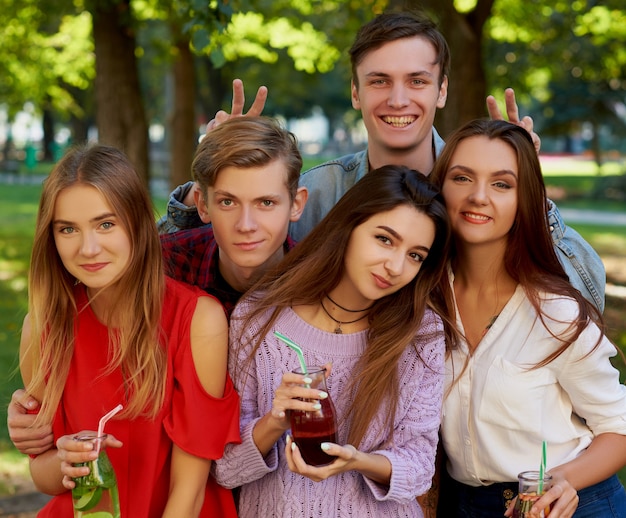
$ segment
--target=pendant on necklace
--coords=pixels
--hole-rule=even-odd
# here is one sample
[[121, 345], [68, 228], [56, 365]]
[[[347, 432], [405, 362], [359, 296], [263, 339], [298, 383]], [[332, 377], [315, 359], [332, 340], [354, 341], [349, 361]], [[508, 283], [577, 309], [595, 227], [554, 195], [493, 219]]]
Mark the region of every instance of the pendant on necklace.
[[334, 333], [337, 334], [341, 334], [343, 333], [341, 327], [339, 326], [335, 328]]

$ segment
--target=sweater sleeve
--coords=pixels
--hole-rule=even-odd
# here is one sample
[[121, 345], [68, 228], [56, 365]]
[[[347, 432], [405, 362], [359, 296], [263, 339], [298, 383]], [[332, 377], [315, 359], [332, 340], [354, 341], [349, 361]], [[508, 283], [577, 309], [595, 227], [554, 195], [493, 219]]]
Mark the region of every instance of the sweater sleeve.
[[435, 458], [437, 446], [444, 386], [445, 341], [441, 320], [432, 313], [427, 313], [422, 327], [413, 347], [409, 347], [400, 363], [401, 367], [399, 372], [400, 388], [400, 402], [397, 408], [393, 439], [388, 447], [370, 452], [388, 457], [393, 468], [389, 487], [383, 486], [365, 477], [365, 481], [377, 501], [391, 500], [401, 502], [407, 502], [423, 494], [430, 488], [435, 470]]
[[[259, 479], [268, 473], [276, 470], [278, 466], [278, 459], [277, 446], [273, 446], [269, 453], [264, 458], [253, 441], [252, 432], [258, 420], [262, 417], [259, 410], [257, 396], [259, 392], [259, 385], [254, 368], [246, 369], [251, 346], [240, 347], [239, 343], [246, 343], [252, 335], [248, 329], [242, 332], [240, 320], [242, 312], [240, 304], [232, 314], [229, 336], [229, 371], [233, 374], [235, 386], [240, 395], [241, 403], [240, 424], [241, 444], [227, 444], [222, 458], [213, 463], [212, 471], [218, 483], [227, 488], [234, 488]], [[242, 370], [247, 372], [243, 375]]]

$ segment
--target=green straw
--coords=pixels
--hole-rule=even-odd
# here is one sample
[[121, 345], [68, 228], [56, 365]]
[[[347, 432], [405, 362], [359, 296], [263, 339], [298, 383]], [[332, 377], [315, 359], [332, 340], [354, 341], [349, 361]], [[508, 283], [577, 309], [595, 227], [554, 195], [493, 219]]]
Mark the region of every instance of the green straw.
[[305, 361], [301, 347], [290, 339], [279, 332], [274, 330], [274, 335], [281, 340], [292, 349], [296, 352], [299, 360], [302, 372], [306, 376], [308, 373]]
[[542, 454], [539, 473], [538, 489], [538, 493], [540, 496], [543, 492], [543, 483], [545, 471], [547, 453], [546, 452], [547, 445], [545, 439], [542, 444]]

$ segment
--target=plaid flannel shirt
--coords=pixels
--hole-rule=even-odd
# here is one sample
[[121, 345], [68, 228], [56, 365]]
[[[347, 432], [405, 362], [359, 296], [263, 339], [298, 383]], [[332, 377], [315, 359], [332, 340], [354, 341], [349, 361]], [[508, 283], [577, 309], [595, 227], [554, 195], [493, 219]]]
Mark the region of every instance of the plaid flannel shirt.
[[[234, 307], [243, 293], [236, 290], [228, 284], [219, 271], [218, 258], [218, 247], [214, 237], [213, 228], [209, 225], [168, 234], [160, 235], [166, 274], [173, 278], [198, 287], [217, 298], [223, 305], [229, 318]], [[284, 244], [285, 254], [295, 246], [295, 242], [288, 236]]]

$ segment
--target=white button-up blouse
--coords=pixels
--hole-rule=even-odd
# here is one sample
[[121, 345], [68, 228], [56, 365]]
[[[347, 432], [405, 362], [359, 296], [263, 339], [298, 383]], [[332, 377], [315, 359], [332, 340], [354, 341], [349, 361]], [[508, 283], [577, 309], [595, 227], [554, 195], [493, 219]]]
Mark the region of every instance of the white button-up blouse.
[[[561, 346], [540, 320], [522, 288], [518, 286], [514, 294], [468, 360], [468, 344], [462, 343], [446, 362], [446, 397], [443, 404], [442, 427], [443, 442], [448, 458], [448, 469], [454, 479], [472, 486], [485, 485], [495, 482], [516, 481], [518, 473], [540, 467], [542, 440], [547, 440], [547, 469], [568, 462], [589, 446], [594, 436], [607, 432], [626, 434], [626, 388], [619, 380], [619, 372], [611, 364], [609, 358], [616, 354], [616, 349], [605, 336], [598, 347], [593, 350], [600, 332], [596, 324], [590, 324], [573, 344], [559, 357], [543, 367], [530, 369]], [[567, 323], [578, 314], [578, 306], [572, 299], [548, 295], [542, 307], [549, 318], [543, 319], [557, 337], [567, 329]], [[457, 309], [457, 325], [463, 330]]]

